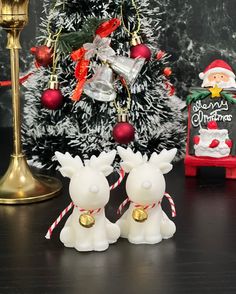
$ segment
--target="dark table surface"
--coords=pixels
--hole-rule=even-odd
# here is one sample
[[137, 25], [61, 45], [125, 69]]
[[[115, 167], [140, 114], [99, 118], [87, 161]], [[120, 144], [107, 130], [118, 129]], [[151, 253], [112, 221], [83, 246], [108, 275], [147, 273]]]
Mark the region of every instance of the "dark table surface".
[[[107, 251], [100, 253], [80, 253], [73, 249], [64, 248], [59, 239], [59, 233], [64, 223], [64, 219], [55, 231], [51, 240], [46, 240], [44, 236], [49, 226], [70, 201], [68, 193], [68, 181], [63, 179], [64, 189], [59, 197], [41, 203], [26, 205], [0, 205], [0, 294], [31, 293], [77, 293], [157, 293], [168, 294], [211, 293], [218, 294], [236, 293], [236, 180], [224, 180], [224, 169], [201, 169], [197, 178], [185, 178], [183, 161], [175, 164], [172, 172], [166, 176], [167, 190], [175, 199], [177, 214], [175, 221], [177, 228], [176, 234], [173, 239], [163, 241], [156, 245], [134, 245], [122, 238], [114, 245], [110, 246]], [[0, 129], [0, 172], [3, 173], [7, 167], [11, 150], [10, 129]], [[124, 184], [119, 189], [112, 191], [110, 201], [106, 209], [108, 218], [114, 221], [116, 217], [116, 209], [125, 197]], [[170, 215], [169, 207], [165, 202], [164, 207], [166, 212]]]

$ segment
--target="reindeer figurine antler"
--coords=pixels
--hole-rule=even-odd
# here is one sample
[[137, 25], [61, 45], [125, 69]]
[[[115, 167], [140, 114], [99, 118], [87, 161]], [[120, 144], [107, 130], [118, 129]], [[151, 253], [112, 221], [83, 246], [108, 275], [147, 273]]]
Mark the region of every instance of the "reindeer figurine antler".
[[[144, 243], [149, 244], [154, 244], [159, 242], [163, 239], [166, 239], [172, 237], [176, 230], [175, 224], [171, 221], [163, 211], [161, 207], [161, 202], [165, 192], [166, 186], [163, 174], [168, 173], [173, 167], [171, 163], [175, 156], [177, 151], [176, 149], [164, 150], [159, 154], [155, 153], [151, 154], [149, 162], [146, 155], [142, 156], [140, 152], [135, 153], [129, 148], [125, 149], [119, 146], [117, 149], [122, 160], [121, 167], [129, 174], [127, 178], [126, 185], [127, 198], [125, 203], [130, 202], [130, 205], [128, 209], [117, 222], [121, 230], [121, 237], [127, 238], [131, 243], [138, 244]], [[122, 206], [121, 204], [120, 211]]]
[[83, 164], [83, 163], [79, 156], [73, 158], [69, 153], [63, 154], [59, 152], [55, 153], [57, 159], [61, 165], [60, 171], [63, 176], [70, 178], [69, 192], [73, 203], [74, 208], [72, 213], [67, 220], [65, 225], [60, 234], [60, 239], [66, 247], [72, 247], [80, 251], [102, 251], [107, 249], [110, 243], [116, 242], [120, 235], [120, 230], [118, 226], [110, 222], [105, 216], [104, 207], [107, 203], [109, 199], [110, 191], [108, 182], [106, 178], [113, 170], [112, 163], [116, 155], [116, 151], [114, 150], [108, 153], [102, 152], [98, 157], [93, 156]]

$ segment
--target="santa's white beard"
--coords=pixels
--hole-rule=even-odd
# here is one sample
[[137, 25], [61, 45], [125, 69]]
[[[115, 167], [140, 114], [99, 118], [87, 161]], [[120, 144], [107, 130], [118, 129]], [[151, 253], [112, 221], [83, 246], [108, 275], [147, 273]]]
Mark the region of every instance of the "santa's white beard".
[[236, 83], [234, 78], [232, 77], [230, 77], [228, 82], [221, 81], [217, 83], [216, 81], [209, 81], [207, 76], [203, 81], [202, 85], [200, 86], [203, 87], [213, 87], [217, 85], [220, 88], [236, 88]]

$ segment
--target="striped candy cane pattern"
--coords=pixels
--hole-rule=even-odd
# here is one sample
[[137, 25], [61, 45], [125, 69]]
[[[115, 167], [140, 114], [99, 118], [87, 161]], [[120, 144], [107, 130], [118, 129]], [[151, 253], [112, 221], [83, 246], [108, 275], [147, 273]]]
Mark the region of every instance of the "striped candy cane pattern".
[[101, 208], [90, 210], [88, 210], [82, 209], [77, 206], [74, 206], [78, 208], [80, 212], [85, 212], [85, 211], [90, 213], [91, 214], [95, 214], [100, 212], [101, 210]]
[[[172, 217], [176, 217], [176, 211], [175, 204], [171, 196], [167, 193], [164, 194], [164, 195], [168, 200], [170, 204], [171, 207]], [[118, 215], [121, 215], [121, 213], [124, 207], [130, 202], [133, 202], [128, 198], [126, 198], [121, 204], [118, 209], [117, 212]], [[154, 208], [157, 204], [158, 203], [153, 203], [152, 205], [148, 205], [144, 206], [137, 204], [136, 203], [135, 207], [143, 207], [145, 210], [148, 209]], [[159, 201], [158, 204], [159, 206], [161, 203], [161, 201]]]
[[128, 199], [127, 197], [121, 204], [118, 209], [117, 211], [117, 215], [118, 213], [120, 215], [123, 209], [130, 201], [129, 197]]
[[171, 196], [167, 193], [164, 194], [164, 195], [168, 200], [170, 204], [171, 207], [172, 217], [176, 217], [176, 211], [175, 204]]
[[46, 235], [45, 236], [46, 239], [50, 239], [53, 231], [57, 226], [62, 219], [74, 205], [72, 201], [60, 214], [58, 217], [53, 223], [48, 230]]
[[[135, 205], [135, 207], [142, 207], [146, 210], [146, 209], [150, 209], [155, 207], [157, 204], [157, 203], [153, 203], [152, 205], [147, 205], [143, 207], [143, 206], [138, 204]], [[161, 203], [159, 202], [158, 202], [159, 205]]]
[[120, 169], [119, 174], [119, 179], [114, 184], [110, 186], [110, 190], [112, 190], [119, 186], [120, 184], [123, 180], [125, 176], [125, 173], [123, 169]]
[[[126, 198], [121, 204], [118, 209], [117, 211], [117, 215], [118, 214], [120, 215], [124, 207], [130, 202], [133, 202], [128, 198]], [[154, 204], [144, 206], [139, 204], [135, 204], [135, 207], [144, 207], [142, 208], [146, 210], [147, 209], [153, 208], [158, 204], [156, 203], [152, 203]], [[160, 202], [157, 203], [160, 204]]]

